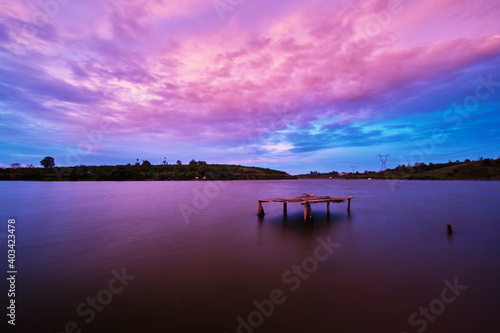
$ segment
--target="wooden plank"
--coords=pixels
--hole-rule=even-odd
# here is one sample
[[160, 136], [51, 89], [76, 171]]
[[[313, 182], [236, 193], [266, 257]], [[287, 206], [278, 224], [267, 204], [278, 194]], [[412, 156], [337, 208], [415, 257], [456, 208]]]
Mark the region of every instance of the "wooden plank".
[[304, 207], [304, 222], [312, 218], [311, 204], [327, 202], [327, 215], [330, 216], [330, 203], [339, 203], [343, 202], [347, 200], [348, 202], [347, 210], [350, 212], [350, 200], [355, 196], [341, 197], [320, 196], [310, 195], [302, 195], [304, 196], [295, 197], [275, 198], [259, 200], [258, 213], [259, 216], [264, 216], [265, 214], [262, 205], [263, 202], [279, 202], [283, 203], [283, 211], [285, 216], [287, 213], [287, 203], [301, 203]]
[[279, 202], [300, 203], [304, 203], [308, 202], [313, 203], [331, 202], [335, 202], [339, 203], [349, 199], [353, 197], [316, 197], [318, 198], [310, 197], [306, 198], [300, 197], [296, 197], [298, 198], [283, 198], [263, 199], [259, 201], [264, 202]]
[[331, 197], [325, 196], [321, 197], [294, 197], [282, 198], [278, 198], [264, 199], [259, 201], [266, 202], [304, 202], [310, 200], [318, 200], [323, 199], [327, 200]]
[[332, 202], [336, 203], [340, 203], [346, 200], [328, 200], [322, 199], [320, 200], [307, 200], [300, 202], [303, 204], [308, 203], [312, 204], [319, 203]]

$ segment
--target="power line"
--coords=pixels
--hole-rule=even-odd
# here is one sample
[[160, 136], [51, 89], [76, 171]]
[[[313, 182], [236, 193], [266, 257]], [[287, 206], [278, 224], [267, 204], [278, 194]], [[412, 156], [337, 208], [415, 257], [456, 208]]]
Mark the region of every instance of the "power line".
[[464, 153], [468, 153], [473, 154], [472, 152], [479, 153], [483, 153], [497, 150], [495, 149], [482, 150], [482, 149], [500, 144], [500, 142], [496, 143], [481, 146], [465, 150], [462, 150], [458, 152], [450, 154], [442, 155], [434, 155], [434, 160], [441, 159], [450, 158], [459, 155], [464, 155]]
[[365, 168], [366, 171], [369, 171], [379, 163], [379, 161], [377, 157], [378, 156], [374, 156], [372, 161], [368, 164], [365, 164], [364, 167], [360, 167], [363, 168]]

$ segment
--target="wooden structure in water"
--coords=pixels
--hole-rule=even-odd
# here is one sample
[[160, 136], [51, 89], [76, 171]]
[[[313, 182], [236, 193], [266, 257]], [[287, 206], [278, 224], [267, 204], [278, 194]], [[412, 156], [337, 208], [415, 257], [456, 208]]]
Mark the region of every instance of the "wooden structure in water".
[[262, 205], [263, 202], [278, 202], [283, 203], [283, 210], [285, 217], [287, 213], [287, 203], [301, 203], [304, 207], [304, 222], [307, 222], [308, 219], [312, 219], [312, 214], [310, 205], [318, 203], [327, 203], [327, 217], [330, 213], [330, 203], [341, 203], [347, 200], [348, 202], [347, 207], [347, 211], [350, 212], [350, 204], [351, 200], [355, 196], [343, 197], [317, 196], [313, 195], [305, 194], [302, 196], [296, 197], [267, 199], [259, 200], [258, 205], [258, 213], [257, 215], [261, 217], [265, 215]]

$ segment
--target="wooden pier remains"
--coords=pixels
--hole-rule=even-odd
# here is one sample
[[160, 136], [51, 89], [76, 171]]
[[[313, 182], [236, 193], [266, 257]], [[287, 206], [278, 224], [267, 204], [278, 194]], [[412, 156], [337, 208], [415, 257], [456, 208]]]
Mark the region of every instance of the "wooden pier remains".
[[301, 203], [304, 207], [304, 224], [307, 220], [312, 219], [312, 214], [310, 205], [318, 203], [327, 203], [327, 216], [331, 215], [330, 214], [330, 203], [341, 203], [347, 200], [348, 202], [347, 207], [347, 211], [350, 212], [350, 206], [351, 200], [355, 196], [343, 197], [317, 196], [308, 194], [304, 194], [298, 197], [278, 198], [267, 199], [259, 200], [258, 205], [258, 213], [257, 215], [261, 217], [265, 215], [265, 213], [262, 204], [264, 202], [278, 202], [283, 203], [283, 210], [285, 217], [287, 213], [287, 203]]

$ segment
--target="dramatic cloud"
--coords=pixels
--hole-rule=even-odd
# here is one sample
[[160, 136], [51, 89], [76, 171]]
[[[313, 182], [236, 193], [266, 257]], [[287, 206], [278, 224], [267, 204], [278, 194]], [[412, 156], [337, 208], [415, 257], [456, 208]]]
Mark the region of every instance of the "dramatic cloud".
[[394, 158], [387, 164], [414, 163], [416, 155], [424, 162], [500, 155], [498, 134], [500, 91], [500, 3], [489, 1], [332, 0], [271, 2], [262, 0], [120, 1], [76, 1], [72, 0], [12, 1], [8, 0], [0, 15], [0, 136], [1, 145], [0, 162], [6, 165], [14, 162], [34, 164], [46, 155], [54, 156], [57, 165], [133, 163], [137, 157], [159, 163], [166, 157], [170, 161], [195, 159], [215, 163], [238, 163], [272, 167], [291, 172], [346, 170], [351, 163], [363, 168], [377, 169], [372, 162], [377, 153], [390, 153]]

